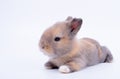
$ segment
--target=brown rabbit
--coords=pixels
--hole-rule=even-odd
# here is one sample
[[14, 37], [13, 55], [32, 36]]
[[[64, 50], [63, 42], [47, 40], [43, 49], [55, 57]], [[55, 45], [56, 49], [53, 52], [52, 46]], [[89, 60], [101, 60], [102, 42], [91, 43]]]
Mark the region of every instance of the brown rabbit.
[[78, 18], [76, 18], [68, 17], [65, 21], [61, 22], [58, 22], [46, 30], [41, 37], [39, 44], [41, 51], [45, 52], [43, 53], [47, 55], [48, 55], [50, 59], [49, 60], [45, 65], [46, 68], [51, 69], [58, 68], [60, 72], [64, 73], [68, 73], [72, 72], [77, 71], [86, 67], [98, 64], [98, 63], [111, 62], [113, 59], [113, 57], [111, 53], [105, 46], [101, 46], [98, 42], [92, 39], [88, 38], [83, 38], [79, 40], [75, 37], [81, 27], [82, 23], [82, 19]]

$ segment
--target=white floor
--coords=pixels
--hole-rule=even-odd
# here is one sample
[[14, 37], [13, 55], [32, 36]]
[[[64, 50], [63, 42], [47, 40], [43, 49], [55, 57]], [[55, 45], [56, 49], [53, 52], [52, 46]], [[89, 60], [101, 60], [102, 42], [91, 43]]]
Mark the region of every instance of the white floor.
[[[118, 0], [98, 0], [100, 1], [94, 0], [59, 0], [61, 1], [53, 0], [49, 1], [45, 0], [41, 1], [42, 0], [1, 0], [0, 3], [0, 79], [120, 79], [120, 46], [119, 48], [120, 40], [120, 14], [119, 6], [120, 1]], [[61, 21], [65, 19], [66, 17], [70, 15], [74, 17], [79, 17], [83, 18], [83, 25], [77, 37], [80, 38], [84, 37], [88, 37], [93, 38], [99, 41], [102, 45], [106, 45], [111, 51], [114, 57], [114, 59], [113, 63], [108, 63], [100, 64], [95, 66], [89, 67], [83, 70], [74, 73], [68, 74], [62, 74], [60, 73], [56, 70], [48, 70], [44, 68], [44, 63], [47, 61], [48, 57], [44, 55], [43, 54], [43, 53], [39, 51], [38, 44], [41, 35], [44, 30], [51, 25], [57, 21]]]

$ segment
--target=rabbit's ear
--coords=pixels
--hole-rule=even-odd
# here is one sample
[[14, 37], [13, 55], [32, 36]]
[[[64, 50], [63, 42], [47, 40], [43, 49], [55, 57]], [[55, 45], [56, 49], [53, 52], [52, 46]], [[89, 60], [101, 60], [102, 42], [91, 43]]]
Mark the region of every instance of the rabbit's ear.
[[72, 38], [75, 36], [81, 27], [82, 23], [82, 19], [80, 18], [73, 18], [71, 22], [70, 21], [69, 30], [69, 36]]
[[68, 16], [66, 20], [67, 21], [72, 21], [74, 19], [70, 16]]

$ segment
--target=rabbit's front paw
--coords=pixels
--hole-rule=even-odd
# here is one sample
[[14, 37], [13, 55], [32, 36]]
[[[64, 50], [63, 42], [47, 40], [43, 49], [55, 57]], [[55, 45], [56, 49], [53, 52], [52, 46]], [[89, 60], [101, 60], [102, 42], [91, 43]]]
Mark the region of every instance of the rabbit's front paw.
[[70, 68], [66, 65], [63, 65], [59, 67], [59, 71], [62, 73], [70, 73], [71, 72]]
[[45, 64], [45, 67], [48, 69], [54, 69], [58, 68], [56, 65], [49, 61]]

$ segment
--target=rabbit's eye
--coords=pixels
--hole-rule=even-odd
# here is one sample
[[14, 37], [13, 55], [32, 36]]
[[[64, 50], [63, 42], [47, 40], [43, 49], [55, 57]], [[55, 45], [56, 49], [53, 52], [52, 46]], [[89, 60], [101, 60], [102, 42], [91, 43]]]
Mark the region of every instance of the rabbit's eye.
[[62, 39], [59, 37], [55, 37], [54, 41], [55, 40], [56, 41], [60, 41]]

